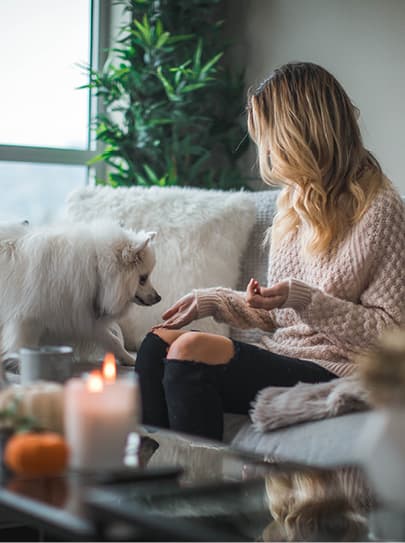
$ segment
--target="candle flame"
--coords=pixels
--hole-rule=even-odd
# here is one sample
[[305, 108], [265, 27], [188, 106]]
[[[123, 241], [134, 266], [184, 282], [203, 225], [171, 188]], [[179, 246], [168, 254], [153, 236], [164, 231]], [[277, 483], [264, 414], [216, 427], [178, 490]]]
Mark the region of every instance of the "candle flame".
[[90, 374], [87, 380], [87, 387], [88, 391], [94, 393], [101, 392], [103, 389], [103, 378], [101, 373], [99, 370], [95, 370], [90, 373]]
[[106, 353], [103, 363], [102, 372], [105, 382], [110, 383], [115, 382], [117, 373], [115, 356], [111, 353]]

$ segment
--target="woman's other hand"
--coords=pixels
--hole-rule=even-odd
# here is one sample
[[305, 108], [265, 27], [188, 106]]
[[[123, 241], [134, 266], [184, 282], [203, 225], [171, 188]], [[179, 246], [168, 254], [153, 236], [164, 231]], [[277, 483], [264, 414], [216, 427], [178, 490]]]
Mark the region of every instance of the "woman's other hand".
[[252, 278], [248, 284], [246, 292], [246, 302], [252, 308], [269, 310], [282, 307], [288, 298], [289, 290], [289, 281], [283, 281], [276, 284], [271, 287], [261, 287], [258, 282], [258, 281]]
[[164, 322], [153, 327], [152, 330], [158, 328], [179, 329], [194, 321], [197, 317], [198, 313], [197, 306], [197, 302], [195, 294], [191, 292], [180, 299], [161, 316]]

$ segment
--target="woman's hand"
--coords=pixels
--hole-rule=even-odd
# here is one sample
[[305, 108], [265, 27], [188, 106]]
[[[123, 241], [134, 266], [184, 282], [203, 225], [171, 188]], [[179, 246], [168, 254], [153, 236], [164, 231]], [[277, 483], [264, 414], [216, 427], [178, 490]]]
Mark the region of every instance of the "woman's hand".
[[289, 293], [289, 285], [288, 281], [283, 281], [276, 284], [269, 288], [260, 286], [257, 280], [252, 278], [247, 285], [246, 296], [246, 302], [252, 308], [269, 310], [282, 307], [286, 301]]
[[178, 329], [191, 323], [196, 319], [198, 314], [197, 307], [197, 302], [195, 294], [191, 292], [180, 299], [162, 315], [164, 322], [153, 327], [152, 330], [159, 328]]

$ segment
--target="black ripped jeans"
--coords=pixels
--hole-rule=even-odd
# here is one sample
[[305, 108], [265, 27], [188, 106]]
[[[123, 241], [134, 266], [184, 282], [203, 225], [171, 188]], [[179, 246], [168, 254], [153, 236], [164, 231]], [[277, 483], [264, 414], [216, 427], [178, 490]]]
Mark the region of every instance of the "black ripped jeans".
[[300, 382], [316, 383], [330, 381], [337, 376], [313, 362], [281, 356], [249, 344], [234, 341], [235, 354], [228, 364], [210, 365], [196, 361], [186, 361], [166, 358], [169, 345], [155, 334], [148, 332], [137, 354], [136, 369], [140, 383], [144, 424], [173, 429], [178, 431], [220, 440], [223, 434], [223, 412], [248, 414], [251, 404], [259, 390], [269, 386], [292, 386]]

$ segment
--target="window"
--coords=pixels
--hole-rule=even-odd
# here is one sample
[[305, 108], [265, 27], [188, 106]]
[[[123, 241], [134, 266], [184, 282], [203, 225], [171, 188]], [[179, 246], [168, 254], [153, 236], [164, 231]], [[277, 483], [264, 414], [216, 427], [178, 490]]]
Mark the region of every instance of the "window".
[[67, 2], [51, 0], [0, 0], [0, 64], [3, 77], [0, 93], [0, 222], [27, 219], [35, 224], [46, 222], [58, 216], [67, 194], [72, 190], [89, 182], [92, 174], [86, 164], [96, 151], [90, 128], [90, 119], [94, 115], [96, 103], [87, 89], [77, 89], [87, 83], [87, 73], [80, 65], [98, 66], [101, 61], [102, 51], [106, 48], [109, 2], [105, 0], [71, 0]]

